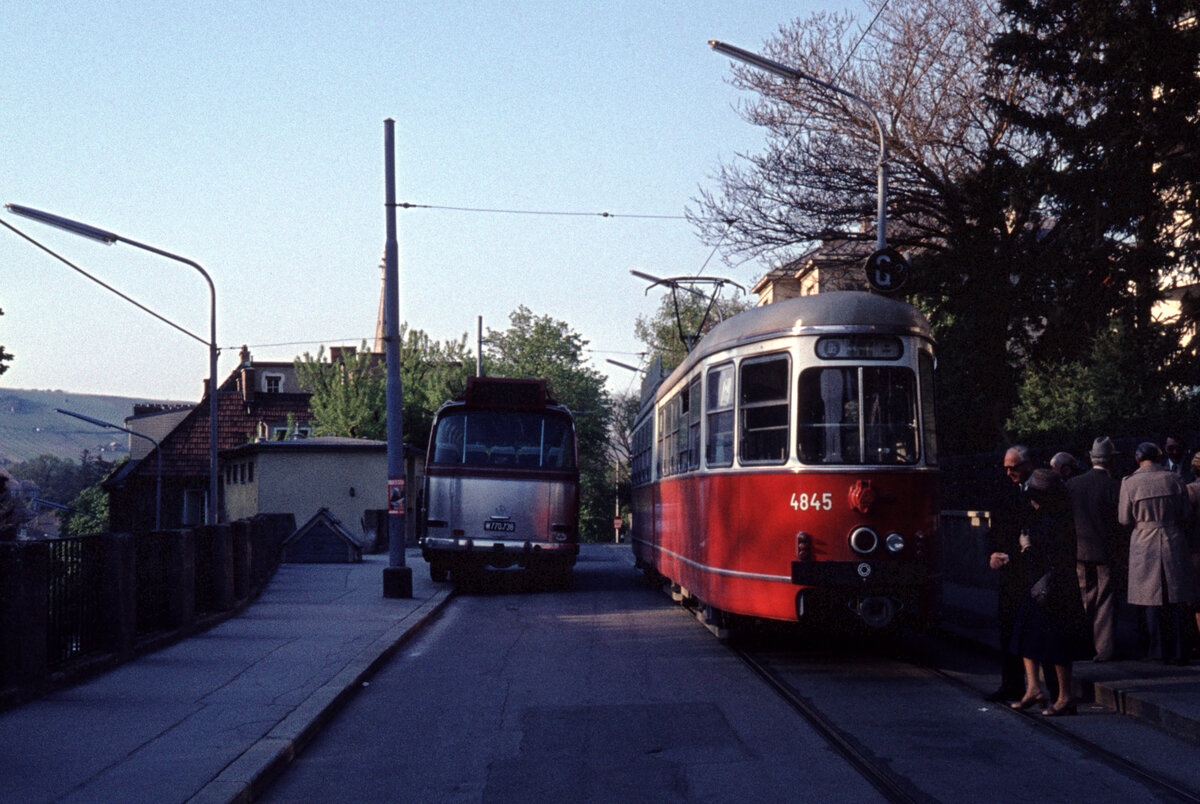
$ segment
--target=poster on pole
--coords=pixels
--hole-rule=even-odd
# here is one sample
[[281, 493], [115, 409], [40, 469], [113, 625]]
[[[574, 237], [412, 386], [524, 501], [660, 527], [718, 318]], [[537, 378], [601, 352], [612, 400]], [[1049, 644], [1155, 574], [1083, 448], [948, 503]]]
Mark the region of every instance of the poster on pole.
[[389, 514], [400, 515], [404, 514], [405, 496], [405, 482], [404, 478], [388, 479], [388, 510]]

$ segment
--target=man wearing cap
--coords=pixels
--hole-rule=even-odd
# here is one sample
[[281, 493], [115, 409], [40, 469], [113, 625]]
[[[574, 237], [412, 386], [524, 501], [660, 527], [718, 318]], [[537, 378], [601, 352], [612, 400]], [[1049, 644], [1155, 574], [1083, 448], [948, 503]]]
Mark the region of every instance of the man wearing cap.
[[1117, 510], [1120, 482], [1111, 475], [1116, 450], [1109, 437], [1103, 436], [1095, 439], [1089, 456], [1092, 463], [1091, 469], [1070, 479], [1067, 486], [1076, 534], [1076, 571], [1084, 610], [1092, 630], [1095, 649], [1094, 661], [1108, 661], [1113, 659], [1115, 650], [1115, 617], [1116, 603], [1112, 578], [1112, 567], [1122, 541], [1122, 530], [1117, 518]]
[[1118, 519], [1124, 525], [1133, 526], [1130, 542], [1128, 592], [1128, 603], [1145, 607], [1147, 633], [1150, 641], [1150, 658], [1182, 664], [1188, 660], [1188, 635], [1184, 625], [1187, 607], [1195, 598], [1195, 586], [1184, 522], [1188, 515], [1187, 493], [1180, 477], [1160, 464], [1161, 452], [1155, 444], [1146, 442], [1139, 445], [1135, 453], [1139, 468], [1122, 482], [1118, 504]]

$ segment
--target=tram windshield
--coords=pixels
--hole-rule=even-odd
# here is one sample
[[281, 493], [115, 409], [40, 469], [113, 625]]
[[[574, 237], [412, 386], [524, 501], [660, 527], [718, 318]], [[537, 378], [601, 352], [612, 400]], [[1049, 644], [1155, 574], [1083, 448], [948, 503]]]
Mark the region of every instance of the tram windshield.
[[903, 465], [918, 461], [918, 409], [915, 376], [910, 368], [898, 366], [842, 366], [809, 368], [801, 372], [799, 380], [798, 443], [801, 462], [810, 464]]
[[432, 438], [432, 462], [441, 465], [498, 466], [531, 469], [574, 469], [576, 464], [574, 435], [570, 419], [562, 413], [456, 409], [445, 412], [435, 423]]

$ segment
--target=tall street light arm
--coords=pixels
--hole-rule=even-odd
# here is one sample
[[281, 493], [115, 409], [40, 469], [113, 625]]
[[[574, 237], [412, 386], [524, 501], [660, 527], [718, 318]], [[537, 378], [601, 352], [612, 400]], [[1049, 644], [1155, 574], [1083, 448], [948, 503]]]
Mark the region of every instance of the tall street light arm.
[[838, 86], [744, 49], [716, 40], [708, 40], [713, 50], [734, 59], [787, 79], [807, 81], [847, 97], [863, 105], [870, 113], [876, 127], [879, 145], [877, 192], [877, 250], [886, 249], [886, 209], [887, 187], [887, 164], [888, 154], [882, 121], [870, 103], [860, 96]]
[[5, 206], [11, 212], [72, 233], [110, 245], [116, 242], [122, 242], [140, 249], [186, 264], [200, 273], [208, 285], [210, 296], [209, 376], [208, 384], [209, 406], [209, 480], [207, 513], [208, 525], [218, 524], [218, 438], [217, 365], [218, 351], [216, 335], [216, 311], [215, 288], [210, 276], [198, 263], [181, 256], [90, 225], [32, 208], [10, 203]]

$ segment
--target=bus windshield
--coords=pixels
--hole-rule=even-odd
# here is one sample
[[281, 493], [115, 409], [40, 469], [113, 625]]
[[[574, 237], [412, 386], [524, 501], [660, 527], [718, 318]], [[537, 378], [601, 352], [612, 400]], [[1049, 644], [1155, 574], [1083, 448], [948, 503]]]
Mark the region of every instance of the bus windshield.
[[572, 424], [565, 414], [549, 411], [537, 412], [460, 409], [446, 411], [436, 422], [432, 436], [432, 464], [455, 466], [502, 466], [532, 469], [574, 469], [576, 465], [575, 446]]
[[799, 380], [798, 435], [800, 460], [809, 464], [901, 465], [917, 463], [918, 408], [914, 373], [907, 367], [847, 366], [810, 368], [802, 371]]

